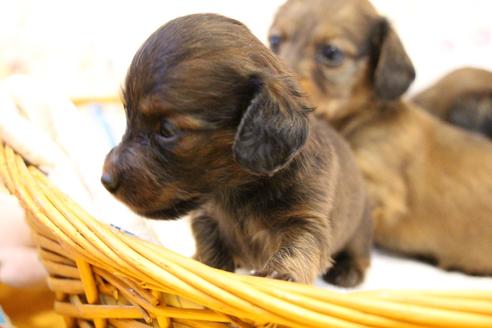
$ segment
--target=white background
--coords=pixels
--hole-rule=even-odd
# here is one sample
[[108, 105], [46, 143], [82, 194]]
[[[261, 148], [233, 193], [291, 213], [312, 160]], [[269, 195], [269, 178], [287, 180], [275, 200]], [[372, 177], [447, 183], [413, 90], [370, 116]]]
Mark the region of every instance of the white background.
[[[2, 0], [0, 4], [0, 77], [14, 70], [27, 71], [48, 79], [71, 94], [103, 94], [116, 92], [134, 53], [147, 36], [163, 23], [175, 17], [191, 13], [204, 12], [220, 13], [243, 21], [262, 41], [266, 40], [267, 31], [276, 10], [285, 0], [251, 0], [247, 1], [203, 0], [158, 1], [154, 0], [126, 1], [106, 0], [67, 1], [45, 0]], [[453, 68], [470, 65], [492, 69], [492, 0], [373, 0], [377, 9], [394, 23], [417, 69], [417, 79], [412, 90], [418, 90]]]

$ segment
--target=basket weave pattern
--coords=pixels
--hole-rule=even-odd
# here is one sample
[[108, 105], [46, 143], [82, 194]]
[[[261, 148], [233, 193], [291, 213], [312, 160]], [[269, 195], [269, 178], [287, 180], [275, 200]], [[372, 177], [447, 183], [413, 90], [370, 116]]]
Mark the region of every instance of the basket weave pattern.
[[48, 284], [56, 296], [55, 310], [64, 317], [67, 327], [140, 327], [262, 327], [266, 328], [281, 327], [385, 327], [389, 328], [442, 327], [492, 327], [492, 291], [384, 291], [340, 293], [304, 285], [262, 278], [236, 275], [209, 267], [161, 247], [122, 233], [96, 220], [52, 185], [38, 169], [28, 165], [10, 148], [0, 143], [0, 177], [11, 193], [17, 196], [26, 212], [42, 262], [49, 273]]

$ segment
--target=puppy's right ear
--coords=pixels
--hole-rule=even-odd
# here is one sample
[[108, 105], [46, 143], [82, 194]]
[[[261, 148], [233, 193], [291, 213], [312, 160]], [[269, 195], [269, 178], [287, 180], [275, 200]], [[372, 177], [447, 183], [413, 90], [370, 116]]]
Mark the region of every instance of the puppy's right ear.
[[373, 54], [374, 71], [373, 72], [373, 83], [376, 96], [385, 100], [394, 100], [401, 96], [409, 87], [414, 80], [416, 75], [413, 65], [404, 48], [398, 36], [386, 19], [382, 19], [377, 25], [373, 32], [373, 47], [375, 47]]
[[311, 110], [305, 102], [293, 80], [289, 77], [267, 78], [255, 76], [251, 78], [256, 90], [253, 97], [240, 122], [235, 138], [233, 149], [235, 160], [244, 168], [253, 174], [270, 176], [287, 165], [300, 150], [307, 140], [309, 129], [308, 114]]

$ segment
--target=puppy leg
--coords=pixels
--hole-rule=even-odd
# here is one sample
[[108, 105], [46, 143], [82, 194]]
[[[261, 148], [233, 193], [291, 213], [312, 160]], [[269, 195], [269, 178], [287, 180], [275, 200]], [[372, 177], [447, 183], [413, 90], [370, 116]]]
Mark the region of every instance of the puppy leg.
[[232, 272], [235, 270], [234, 260], [228, 248], [224, 244], [221, 238], [218, 225], [216, 221], [205, 213], [201, 213], [192, 218], [192, 231], [196, 241], [196, 252], [193, 258], [212, 267]]
[[326, 244], [325, 231], [328, 227], [320, 227], [319, 224], [311, 224], [299, 219], [300, 223], [297, 227], [289, 227], [281, 236], [280, 248], [270, 259], [266, 264], [263, 269], [254, 274], [260, 276], [283, 280], [292, 281], [309, 284], [312, 283], [319, 273], [325, 270], [330, 265], [329, 261], [329, 257], [325, 251], [330, 248]]
[[370, 210], [368, 206], [366, 206], [363, 218], [347, 247], [336, 255], [334, 259], [335, 262], [332, 268], [327, 271], [323, 276], [323, 279], [328, 282], [343, 287], [353, 287], [359, 284], [363, 281], [365, 271], [370, 263], [370, 254], [372, 243], [372, 221], [370, 215]]

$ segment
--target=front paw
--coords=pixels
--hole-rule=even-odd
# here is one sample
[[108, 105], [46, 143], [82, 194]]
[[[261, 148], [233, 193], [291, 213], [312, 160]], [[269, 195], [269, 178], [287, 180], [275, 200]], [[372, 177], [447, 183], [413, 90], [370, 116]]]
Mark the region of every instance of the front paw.
[[289, 281], [291, 282], [295, 282], [296, 280], [291, 274], [287, 273], [281, 273], [274, 270], [270, 271], [266, 270], [262, 271], [254, 271], [253, 274], [254, 276], [263, 277], [279, 280]]
[[218, 254], [214, 256], [207, 256], [196, 254], [192, 258], [202, 263], [217, 269], [226, 270], [224, 271], [234, 272], [235, 270], [235, 266], [234, 262], [231, 257], [228, 256], [223, 254], [220, 255]]
[[327, 272], [323, 275], [323, 279], [328, 282], [335, 285], [342, 287], [354, 287], [358, 285], [363, 281], [364, 277], [364, 270], [354, 261], [347, 259], [346, 261], [345, 259], [336, 262], [334, 266]]

